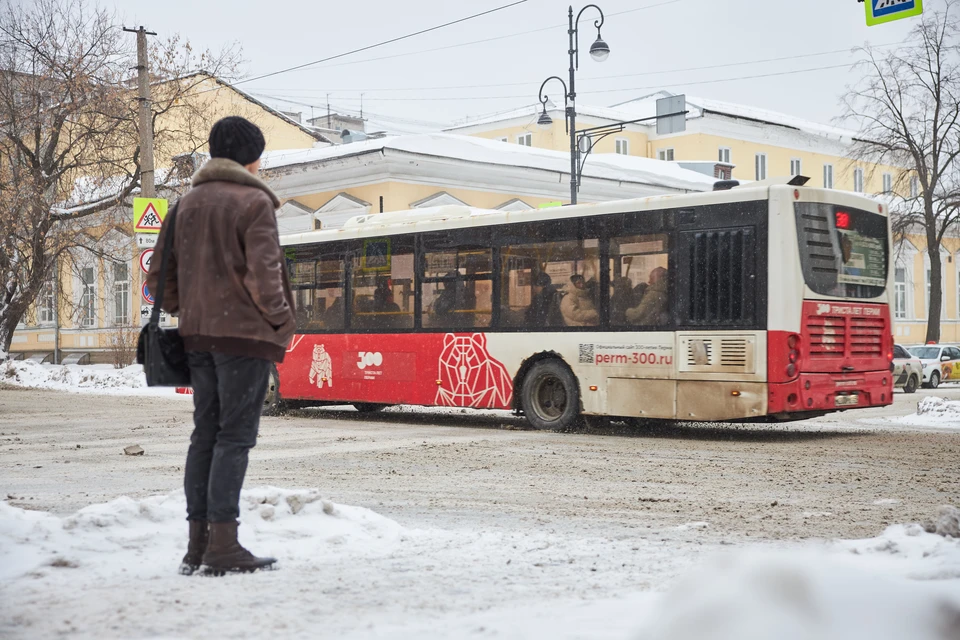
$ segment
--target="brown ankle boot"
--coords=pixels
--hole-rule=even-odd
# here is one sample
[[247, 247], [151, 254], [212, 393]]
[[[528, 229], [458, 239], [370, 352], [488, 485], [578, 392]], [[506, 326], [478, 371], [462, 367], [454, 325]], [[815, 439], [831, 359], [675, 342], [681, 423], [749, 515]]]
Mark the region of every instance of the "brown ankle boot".
[[267, 557], [263, 558], [255, 556], [239, 544], [237, 536], [238, 522], [209, 522], [210, 539], [202, 559], [205, 575], [221, 576], [229, 572], [251, 572], [263, 569], [272, 569], [276, 559]]
[[202, 563], [202, 559], [208, 543], [208, 525], [207, 521], [190, 520], [189, 523], [189, 536], [188, 549], [180, 565], [179, 572], [182, 575], [191, 575], [199, 568]]

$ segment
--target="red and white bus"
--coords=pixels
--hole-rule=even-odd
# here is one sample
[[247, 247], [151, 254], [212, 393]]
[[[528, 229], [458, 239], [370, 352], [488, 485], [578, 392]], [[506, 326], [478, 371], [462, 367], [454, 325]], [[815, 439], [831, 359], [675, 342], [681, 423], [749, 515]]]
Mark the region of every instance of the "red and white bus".
[[396, 404], [515, 409], [536, 428], [566, 428], [585, 415], [690, 420], [797, 419], [839, 410], [892, 403], [892, 335], [889, 304], [891, 235], [886, 206], [855, 194], [783, 184], [765, 184], [699, 194], [677, 195], [517, 212], [488, 211], [455, 206], [355, 217], [343, 228], [285, 236], [282, 240], [297, 305], [298, 331], [272, 381], [267, 411], [289, 404], [352, 405], [365, 412]]

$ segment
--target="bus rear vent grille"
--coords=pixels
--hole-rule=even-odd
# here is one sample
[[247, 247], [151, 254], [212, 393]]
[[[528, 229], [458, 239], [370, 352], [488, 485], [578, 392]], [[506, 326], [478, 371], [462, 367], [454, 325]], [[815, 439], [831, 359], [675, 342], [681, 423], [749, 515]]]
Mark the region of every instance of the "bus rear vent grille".
[[809, 351], [811, 355], [822, 357], [843, 357], [846, 346], [846, 327], [845, 318], [840, 316], [817, 316], [807, 318], [807, 331], [810, 340]]
[[721, 339], [720, 358], [720, 365], [726, 367], [745, 367], [748, 360], [748, 351], [746, 339]]
[[858, 356], [882, 356], [884, 323], [883, 319], [851, 318], [849, 335], [850, 349], [851, 355]]

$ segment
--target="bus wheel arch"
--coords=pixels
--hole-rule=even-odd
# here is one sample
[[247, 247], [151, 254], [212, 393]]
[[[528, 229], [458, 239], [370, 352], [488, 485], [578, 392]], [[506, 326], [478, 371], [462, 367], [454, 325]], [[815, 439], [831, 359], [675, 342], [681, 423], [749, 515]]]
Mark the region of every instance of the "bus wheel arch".
[[523, 411], [528, 422], [535, 428], [561, 430], [574, 426], [580, 418], [582, 409], [579, 385], [577, 379], [569, 365], [558, 354], [551, 352], [540, 352], [524, 361], [515, 379], [514, 407]]

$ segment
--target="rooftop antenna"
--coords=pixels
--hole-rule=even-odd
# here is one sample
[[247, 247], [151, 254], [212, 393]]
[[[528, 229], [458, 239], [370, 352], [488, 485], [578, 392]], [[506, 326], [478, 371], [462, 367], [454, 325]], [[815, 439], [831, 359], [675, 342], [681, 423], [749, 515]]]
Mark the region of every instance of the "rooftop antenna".
[[363, 97], [364, 93], [360, 93], [360, 118], [362, 121], [363, 117]]

